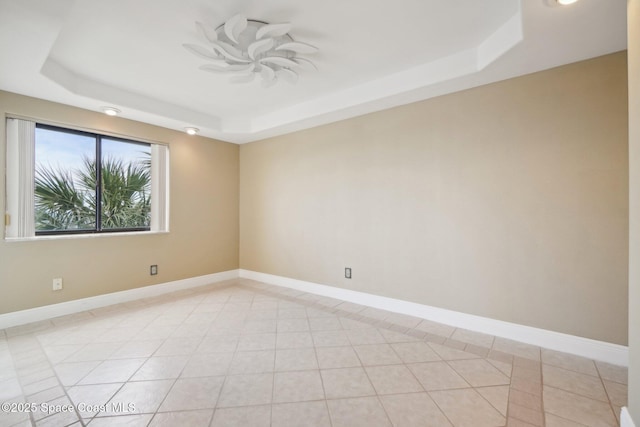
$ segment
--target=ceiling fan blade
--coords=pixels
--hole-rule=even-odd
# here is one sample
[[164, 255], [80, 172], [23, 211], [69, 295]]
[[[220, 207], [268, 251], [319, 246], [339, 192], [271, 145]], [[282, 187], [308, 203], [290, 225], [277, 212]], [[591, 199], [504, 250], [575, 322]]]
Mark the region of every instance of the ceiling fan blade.
[[219, 60], [221, 59], [220, 55], [213, 51], [209, 49], [197, 45], [191, 44], [183, 44], [183, 47], [190, 52], [196, 55], [204, 58], [210, 60]]
[[266, 57], [260, 60], [260, 63], [268, 63], [278, 65], [284, 67], [295, 67], [299, 66], [299, 64], [290, 59], [278, 56], [274, 56], [270, 57]]
[[234, 56], [242, 58], [244, 58], [243, 53], [242, 51], [231, 44], [226, 42], [221, 41], [217, 41], [217, 42], [211, 44], [213, 45], [217, 45], [221, 47], [227, 52]]
[[250, 63], [251, 61], [244, 58], [240, 56], [230, 52], [229, 50], [233, 51], [234, 49], [228, 44], [223, 42], [217, 41], [219, 42], [212, 42], [211, 44], [214, 50], [226, 58], [236, 62], [245, 63]]
[[213, 64], [207, 64], [199, 67], [200, 70], [206, 71], [210, 72], [223, 74], [228, 72], [229, 71], [225, 68], [227, 67], [220, 66]]
[[295, 72], [291, 70], [286, 68], [282, 68], [276, 72], [276, 74], [279, 79], [281, 78], [291, 84], [296, 84], [298, 80], [298, 74]]
[[254, 66], [253, 64], [234, 64], [223, 66], [218, 65], [214, 64], [206, 64], [199, 67], [202, 70], [221, 73], [232, 72], [247, 72], [252, 70]]
[[234, 43], [238, 44], [238, 38], [241, 32], [247, 28], [247, 20], [245, 16], [241, 14], [237, 14], [230, 18], [224, 25], [224, 31], [228, 38], [234, 42]]
[[217, 41], [217, 34], [215, 30], [215, 29], [206, 26], [200, 22], [196, 22], [196, 29], [198, 33], [201, 37], [202, 38], [209, 42], [213, 42]]
[[279, 51], [284, 50], [291, 51], [296, 53], [305, 54], [310, 54], [318, 52], [318, 48], [309, 44], [304, 43], [300, 42], [287, 42], [289, 43], [284, 43], [275, 48]]
[[256, 40], [261, 39], [266, 36], [275, 37], [279, 37], [284, 35], [288, 33], [291, 29], [292, 25], [289, 23], [282, 23], [280, 24], [269, 24], [265, 25], [258, 29], [256, 33]]
[[254, 64], [250, 63], [248, 64], [233, 64], [228, 66], [227, 68], [229, 71], [240, 72], [250, 72], [254, 69]]
[[273, 39], [269, 38], [267, 39], [259, 40], [250, 44], [247, 49], [248, 54], [251, 59], [255, 60], [258, 55], [267, 51], [272, 48], [274, 43]]
[[237, 71], [237, 74], [242, 74], [246, 73], [251, 74], [256, 74], [254, 73], [256, 66], [256, 65], [252, 63], [248, 64], [236, 65], [233, 66], [237, 68], [232, 71]]
[[261, 70], [261, 75], [264, 81], [270, 81], [274, 79], [275, 77], [275, 72], [271, 67], [264, 65]]
[[292, 58], [292, 60], [298, 64], [301, 68], [306, 69], [312, 69], [317, 71], [318, 69], [316, 65], [311, 61], [305, 58], [297, 57], [296, 58]]
[[229, 79], [230, 82], [236, 84], [243, 83], [247, 83], [251, 82], [255, 80], [255, 72], [254, 74], [253, 72], [245, 75], [240, 75], [234, 76]]

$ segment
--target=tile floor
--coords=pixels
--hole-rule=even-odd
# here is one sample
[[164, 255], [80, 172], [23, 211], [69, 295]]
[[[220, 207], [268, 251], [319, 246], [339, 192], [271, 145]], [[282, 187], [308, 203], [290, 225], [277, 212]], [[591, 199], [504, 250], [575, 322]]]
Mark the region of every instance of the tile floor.
[[0, 426], [210, 426], [339, 427], [416, 426], [617, 426], [620, 407], [626, 405], [627, 369], [574, 356], [338, 300], [241, 279], [16, 327], [0, 331], [0, 401], [5, 403], [0, 412]]

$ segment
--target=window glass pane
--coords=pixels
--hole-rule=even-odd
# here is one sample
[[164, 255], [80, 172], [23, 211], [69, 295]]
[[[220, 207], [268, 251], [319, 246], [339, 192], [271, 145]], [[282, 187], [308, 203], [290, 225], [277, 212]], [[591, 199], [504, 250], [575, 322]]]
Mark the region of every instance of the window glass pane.
[[151, 148], [149, 144], [127, 142], [102, 136], [102, 185], [101, 202], [102, 210], [101, 214], [102, 230], [140, 228], [149, 228], [151, 213]]
[[78, 133], [63, 132], [45, 128], [35, 128], [35, 231], [90, 230], [96, 228], [96, 201], [95, 194], [96, 178], [95, 159], [96, 141], [94, 137]]

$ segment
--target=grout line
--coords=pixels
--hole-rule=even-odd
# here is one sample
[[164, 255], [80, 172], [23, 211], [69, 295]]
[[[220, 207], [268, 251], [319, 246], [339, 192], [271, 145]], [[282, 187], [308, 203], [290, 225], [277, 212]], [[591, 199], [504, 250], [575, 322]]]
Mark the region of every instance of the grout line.
[[[278, 292], [278, 288], [274, 286], [262, 290], [259, 286], [250, 286], [238, 280], [223, 286], [218, 286], [214, 288], [208, 285], [144, 299], [144, 304], [118, 304], [121, 309], [95, 313], [89, 310], [90, 319], [71, 320], [56, 325], [51, 318], [48, 326], [41, 330], [37, 327], [32, 331], [21, 333], [6, 339], [7, 345], [12, 340], [33, 339], [37, 344], [36, 348], [43, 354], [47, 364], [53, 373], [66, 398], [73, 403], [67, 392], [67, 387], [63, 385], [37, 336], [44, 333], [63, 331], [67, 328], [80, 326], [86, 321], [104, 321], [110, 318], [119, 319], [117, 325], [122, 324], [126, 319], [141, 313], [150, 314], [145, 320], [145, 326], [136, 333], [136, 336], [164, 315], [172, 313], [178, 307], [184, 306], [185, 310], [180, 309], [179, 314], [185, 316], [181, 323], [175, 326], [168, 335], [161, 338], [155, 338], [163, 341], [145, 360], [110, 398], [107, 402], [120, 392], [125, 385], [132, 382], [131, 380], [147, 361], [156, 355], [160, 348], [169, 340], [187, 338], [200, 338], [193, 352], [187, 356], [187, 360], [159, 405], [157, 409], [152, 415], [151, 421], [156, 417], [158, 410], [166, 400], [190, 362], [195, 356], [198, 349], [207, 337], [213, 336], [208, 334], [214, 327], [216, 321], [224, 317], [225, 307], [234, 308], [230, 304], [236, 304], [239, 308], [248, 303], [248, 309], [242, 309], [238, 317], [242, 322], [246, 321], [253, 305], [257, 302], [255, 298], [259, 295], [275, 300], [276, 305], [275, 332], [276, 338], [279, 331], [279, 316], [280, 306], [283, 302], [296, 304], [305, 310], [305, 317], [283, 318], [284, 319], [305, 319], [310, 329], [305, 331], [294, 331], [293, 333], [307, 332], [311, 337], [316, 361], [324, 395], [325, 406], [331, 423], [333, 423], [327, 401], [332, 399], [327, 399], [318, 358], [318, 350], [313, 339], [313, 332], [330, 332], [328, 331], [311, 331], [308, 309], [318, 310], [330, 315], [334, 318], [369, 324], [376, 331], [383, 329], [415, 337], [419, 335], [418, 342], [434, 343], [441, 344], [448, 348], [467, 352], [474, 356], [464, 360], [494, 360], [511, 364], [511, 374], [507, 399], [506, 423], [509, 421], [513, 380], [521, 369], [539, 369], [539, 378], [534, 381], [539, 387], [540, 412], [543, 426], [546, 422], [545, 417], [543, 393], [544, 380], [543, 375], [542, 349], [537, 347], [538, 357], [530, 358], [510, 354], [496, 349], [496, 340], [494, 336], [490, 348], [476, 345], [470, 342], [456, 340], [452, 338], [455, 334], [457, 327], [448, 337], [442, 337], [431, 334], [419, 329], [422, 320], [410, 328], [405, 325], [409, 320], [403, 317], [397, 317], [397, 323], [393, 323], [394, 313], [390, 312], [381, 319], [378, 315], [385, 310], [374, 311], [370, 317], [364, 312], [368, 309], [364, 306], [358, 310], [358, 305], [324, 297], [315, 297], [308, 293], [296, 291]], [[221, 309], [213, 312], [202, 312], [213, 317], [206, 332], [202, 335], [179, 337], [172, 336], [184, 323], [188, 318], [196, 313], [197, 308], [204, 304], [221, 304]], [[349, 336], [350, 331], [356, 331], [360, 328], [350, 329], [345, 329], [342, 323], [340, 331], [345, 333], [353, 350], [361, 364], [360, 368], [365, 372], [366, 377], [372, 386], [378, 403], [382, 406], [386, 416], [390, 419], [379, 394], [375, 389], [366, 369], [361, 360], [360, 356], [355, 350], [356, 345]], [[234, 359], [238, 352], [240, 337], [244, 334], [242, 329], [227, 335], [236, 337], [235, 344], [229, 366], [223, 380], [216, 402], [217, 403], [222, 395]], [[605, 390], [608, 403], [616, 420], [615, 410], [597, 363], [594, 363], [602, 386]], [[274, 405], [275, 389], [275, 367], [277, 351], [277, 340], [274, 347], [274, 354], [272, 378], [271, 405]], [[213, 291], [231, 291], [218, 301], [204, 303], [206, 299]], [[63, 358], [57, 363], [62, 363], [83, 350], [90, 344], [95, 344], [95, 341], [91, 341]], [[108, 360], [121, 360], [119, 359], [105, 359], [99, 361], [98, 365], [91, 370], [74, 384], [68, 388], [76, 387], [80, 381], [92, 373], [103, 363]], [[22, 393], [22, 398], [27, 399], [16, 368], [16, 379], [17, 377]], [[386, 345], [391, 348], [395, 355], [400, 357], [387, 338], [383, 336]], [[76, 410], [76, 415], [81, 425], [85, 426], [85, 420]], [[131, 338], [115, 350], [112, 355], [128, 343], [135, 342], [132, 336]], [[482, 387], [473, 387], [463, 378], [466, 383], [488, 402], [476, 389]], [[15, 367], [14, 360], [15, 356], [9, 345], [8, 347]], [[96, 414], [86, 421], [88, 424], [100, 414]], [[424, 390], [424, 386], [418, 381], [422, 389], [432, 399], [429, 391]], [[443, 360], [450, 368], [456, 370], [450, 365], [451, 360]], [[35, 425], [33, 414], [30, 414], [30, 422]], [[215, 415], [215, 406], [210, 420], [211, 424]], [[523, 354], [515, 346], [513, 352]], [[484, 351], [488, 353], [484, 355], [475, 353]], [[407, 367], [407, 363], [403, 361], [401, 365]], [[415, 379], [415, 374], [409, 370]], [[34, 322], [35, 325], [43, 322]], [[564, 389], [569, 393], [577, 394]], [[271, 410], [271, 419], [274, 412]], [[329, 347], [342, 347], [338, 345]], [[441, 337], [445, 342], [440, 342]], [[524, 381], [530, 381], [529, 377]], [[440, 409], [440, 413], [446, 414]], [[29, 325], [25, 325], [27, 330]], [[535, 364], [535, 368], [530, 368]], [[558, 366], [557, 368], [566, 369]]]
[[[511, 414], [512, 410], [511, 391], [513, 387], [513, 378], [517, 376], [517, 371], [521, 369], [527, 369], [526, 367], [522, 367], [515, 358], [512, 367], [512, 374], [511, 376], [512, 380], [510, 384], [509, 391], [509, 397], [507, 409], [507, 423], [510, 418], [518, 419], [525, 422], [529, 422], [528, 421], [517, 418]], [[540, 392], [539, 397], [539, 403], [541, 410], [539, 411], [532, 408], [526, 408], [540, 414], [541, 420], [541, 426], [545, 426], [545, 420], [543, 406], [543, 388], [542, 367], [539, 361], [538, 387]], [[534, 394], [521, 390], [517, 390], [521, 392], [530, 394], [531, 396], [538, 397]]]
[[[73, 401], [68, 394], [67, 390], [60, 380], [56, 371], [55, 370], [48, 357], [37, 337], [34, 335], [29, 338], [33, 340], [37, 343], [37, 348], [44, 356], [49, 369], [53, 372], [53, 376], [56, 380], [58, 384], [57, 385], [63, 390], [64, 396], [68, 401], [72, 403], [76, 416], [82, 427], [86, 425], [86, 424]], [[33, 425], [36, 425], [36, 422], [32, 412], [30, 412], [30, 417]], [[41, 420], [57, 415], [59, 413], [55, 413], [42, 418]], [[26, 401], [27, 396], [25, 396]]]
[[544, 372], [542, 360], [543, 360], [542, 353], [542, 348], [540, 351], [540, 379], [541, 383], [540, 385], [541, 389], [540, 396], [540, 408], [542, 416], [542, 426], [546, 426], [546, 415], [544, 403]]

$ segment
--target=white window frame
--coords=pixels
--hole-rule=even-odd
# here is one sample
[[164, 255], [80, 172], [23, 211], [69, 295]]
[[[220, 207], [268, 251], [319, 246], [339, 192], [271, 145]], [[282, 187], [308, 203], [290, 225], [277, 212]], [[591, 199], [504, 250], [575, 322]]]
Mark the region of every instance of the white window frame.
[[[157, 233], [169, 232], [169, 149], [168, 145], [150, 141], [144, 141], [126, 136], [116, 135], [94, 130], [81, 129], [63, 125], [14, 117], [6, 117], [6, 187], [5, 240], [18, 240], [106, 236]], [[151, 222], [149, 231], [130, 231], [103, 233], [61, 234], [42, 236], [36, 236], [35, 229], [35, 196], [34, 192], [35, 170], [35, 128], [38, 123], [57, 126], [67, 129], [85, 131], [106, 136], [111, 136], [151, 144]]]

